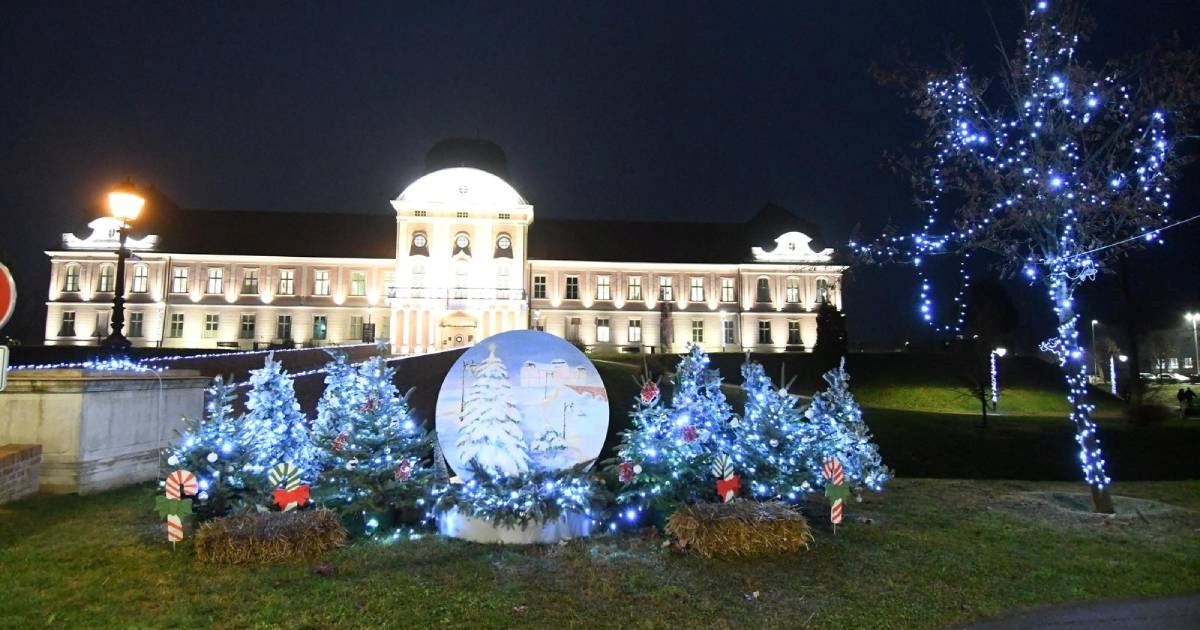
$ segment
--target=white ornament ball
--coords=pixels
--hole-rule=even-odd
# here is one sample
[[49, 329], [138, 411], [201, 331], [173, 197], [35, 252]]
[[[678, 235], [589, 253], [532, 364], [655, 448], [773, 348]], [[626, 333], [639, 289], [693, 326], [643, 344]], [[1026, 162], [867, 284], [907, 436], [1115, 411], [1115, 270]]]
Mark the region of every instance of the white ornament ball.
[[345, 466], [346, 470], [351, 471], [355, 471], [359, 463], [357, 459], [352, 458], [346, 462]]
[[635, 474], [640, 474], [643, 470], [641, 466], [639, 465], [634, 465], [633, 470]]
[[730, 426], [734, 428], [738, 428], [740, 425], [740, 420], [736, 417], [730, 420]]
[[215, 463], [218, 459], [218, 456], [216, 452], [211, 452], [207, 455], [206, 460], [211, 463]]
[[771, 447], [774, 448], [774, 447], [778, 447], [779, 444], [779, 440], [775, 439], [771, 439], [769, 442]]
[[209, 494], [206, 492], [202, 492], [197, 495], [197, 498], [201, 501], [205, 501], [209, 498]]
[[167, 461], [168, 465], [174, 466], [179, 464], [179, 460], [177, 456], [173, 455], [169, 457]]

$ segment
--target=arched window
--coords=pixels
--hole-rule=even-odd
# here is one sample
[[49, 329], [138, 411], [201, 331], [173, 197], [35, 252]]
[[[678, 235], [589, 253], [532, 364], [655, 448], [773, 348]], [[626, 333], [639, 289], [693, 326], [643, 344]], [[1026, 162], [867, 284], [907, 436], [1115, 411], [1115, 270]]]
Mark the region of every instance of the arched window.
[[762, 303], [766, 303], [771, 301], [769, 279], [765, 277], [761, 277], [757, 279], [756, 288], [756, 301]]
[[819, 305], [827, 302], [829, 297], [829, 289], [827, 280], [823, 278], [819, 278], [816, 282], [816, 301]]
[[108, 264], [102, 264], [99, 269], [97, 288], [97, 292], [112, 292], [114, 288], [115, 269], [114, 265]]
[[455, 237], [453, 244], [453, 255], [460, 255], [471, 256], [471, 251], [470, 247], [471, 243], [469, 235], [464, 232], [460, 232]]
[[410, 255], [414, 256], [417, 255], [428, 256], [428, 237], [424, 231], [418, 231], [413, 234], [410, 247]]
[[63, 291], [70, 292], [75, 292], [79, 291], [80, 269], [80, 265], [73, 263], [69, 263], [64, 268]]
[[496, 240], [496, 245], [494, 253], [494, 258], [513, 258], [512, 247], [512, 238], [506, 233], [501, 233]]
[[148, 281], [149, 275], [148, 270], [148, 266], [143, 264], [137, 264], [134, 268], [131, 291], [135, 293], [144, 293], [148, 291]]
[[786, 281], [786, 290], [785, 301], [788, 303], [799, 303], [800, 287], [800, 282], [798, 277], [788, 277]]

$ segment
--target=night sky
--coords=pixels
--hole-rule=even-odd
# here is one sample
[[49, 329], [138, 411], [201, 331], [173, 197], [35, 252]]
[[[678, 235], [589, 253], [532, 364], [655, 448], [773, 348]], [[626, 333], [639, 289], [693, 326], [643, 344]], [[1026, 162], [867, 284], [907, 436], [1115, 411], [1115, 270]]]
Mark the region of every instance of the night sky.
[[[892, 1], [847, 3], [429, 3], [355, 3], [7, 2], [0, 11], [0, 252], [18, 276], [24, 302], [14, 332], [40, 339], [49, 264], [41, 251], [56, 246], [61, 231], [84, 233], [88, 209], [97, 207], [105, 189], [126, 176], [157, 188], [183, 207], [222, 209], [391, 213], [388, 202], [423, 171], [422, 156], [436, 140], [454, 135], [492, 139], [507, 151], [512, 183], [544, 217], [700, 220], [742, 220], [770, 200], [822, 225], [830, 246], [841, 245], [859, 223], [868, 234], [892, 218], [912, 226], [920, 218], [907, 181], [886, 169], [884, 152], [909, 150], [922, 128], [896, 92], [873, 81], [868, 68], [903, 58], [944, 68], [947, 50], [960, 45], [974, 68], [991, 69], [998, 59], [985, 3]], [[857, 269], [844, 290], [852, 342], [892, 343], [915, 335], [914, 281], [907, 269]], [[1200, 12], [1193, 2], [1090, 2], [1099, 28], [1080, 53], [1092, 59], [1131, 53], [1179, 26], [1194, 47]], [[1194, 224], [1138, 263], [1148, 280], [1138, 287], [1153, 325], [1179, 325], [1183, 307], [1200, 307], [1200, 257], [1193, 252], [1200, 230]], [[1083, 294], [1085, 315], [1113, 321], [1115, 280], [1102, 280]], [[1023, 14], [1019, 3], [990, 2], [997, 27], [1011, 47]], [[1200, 175], [1194, 167], [1179, 187], [1175, 215], [1188, 217], [1200, 208]], [[1021, 301], [1027, 325], [1042, 321], [1043, 302]]]

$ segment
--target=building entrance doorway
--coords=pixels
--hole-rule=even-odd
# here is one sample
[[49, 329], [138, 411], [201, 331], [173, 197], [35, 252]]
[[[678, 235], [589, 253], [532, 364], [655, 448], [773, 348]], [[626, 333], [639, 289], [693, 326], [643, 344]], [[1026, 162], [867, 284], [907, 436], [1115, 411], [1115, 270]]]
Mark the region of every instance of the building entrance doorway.
[[439, 349], [449, 349], [473, 345], [477, 340], [477, 331], [478, 325], [476, 319], [467, 314], [462, 312], [456, 312], [444, 318], [439, 325]]

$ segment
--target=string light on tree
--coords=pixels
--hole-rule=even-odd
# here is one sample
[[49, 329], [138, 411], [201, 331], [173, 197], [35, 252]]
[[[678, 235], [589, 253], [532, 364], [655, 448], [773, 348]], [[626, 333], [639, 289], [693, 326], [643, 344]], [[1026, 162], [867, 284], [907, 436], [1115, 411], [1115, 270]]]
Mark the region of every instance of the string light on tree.
[[991, 400], [993, 409], [995, 409], [999, 399], [998, 370], [997, 360], [1007, 355], [1007, 348], [1000, 347], [993, 350], [990, 354], [990, 376]]

